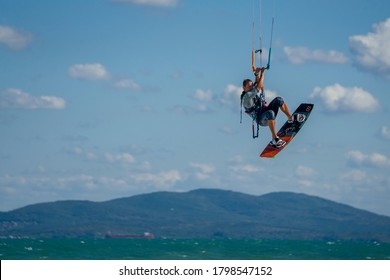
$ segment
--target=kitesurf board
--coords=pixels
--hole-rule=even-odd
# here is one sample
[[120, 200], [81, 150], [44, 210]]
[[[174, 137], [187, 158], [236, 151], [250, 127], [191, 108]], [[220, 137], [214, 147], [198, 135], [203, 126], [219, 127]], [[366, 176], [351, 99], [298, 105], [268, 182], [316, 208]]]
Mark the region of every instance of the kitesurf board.
[[292, 123], [286, 122], [281, 128], [277, 134], [279, 138], [285, 141], [286, 143], [283, 147], [278, 148], [270, 144], [269, 143], [260, 155], [260, 157], [271, 158], [275, 157], [276, 155], [288, 145], [300, 130], [307, 120], [315, 104], [311, 104], [302, 103], [298, 107], [293, 114], [294, 118], [298, 114], [305, 115], [304, 121], [296, 120]]

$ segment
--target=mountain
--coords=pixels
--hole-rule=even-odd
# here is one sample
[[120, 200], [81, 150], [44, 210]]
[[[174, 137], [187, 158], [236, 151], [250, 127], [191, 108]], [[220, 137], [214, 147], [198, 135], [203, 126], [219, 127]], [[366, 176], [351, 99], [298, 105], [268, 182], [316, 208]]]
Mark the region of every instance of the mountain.
[[0, 237], [22, 237], [39, 238], [64, 237], [68, 238], [77, 237], [105, 237], [108, 233], [114, 235], [141, 235], [145, 232], [152, 232], [156, 237], [177, 238], [231, 238], [312, 240], [316, 239], [339, 240], [374, 240], [390, 242], [390, 217], [379, 215], [321, 198], [302, 194], [287, 192], [279, 192], [256, 196], [230, 191], [210, 189], [199, 189], [184, 193], [168, 192], [157, 192], [102, 202], [80, 201], [63, 201], [35, 204], [7, 212], [0, 212]]

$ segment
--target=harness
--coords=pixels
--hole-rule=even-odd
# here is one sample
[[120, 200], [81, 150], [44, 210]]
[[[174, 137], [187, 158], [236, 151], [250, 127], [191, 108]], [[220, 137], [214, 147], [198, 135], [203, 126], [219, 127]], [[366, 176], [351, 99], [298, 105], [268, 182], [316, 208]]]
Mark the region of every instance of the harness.
[[[259, 130], [260, 124], [259, 126], [258, 118], [261, 114], [262, 109], [264, 108], [266, 104], [265, 100], [264, 93], [262, 90], [259, 97], [257, 94], [254, 99], [254, 104], [255, 105], [250, 108], [245, 108], [245, 113], [251, 117], [252, 119], [252, 133], [253, 139], [258, 138], [259, 136]], [[241, 102], [240, 123], [242, 123], [242, 117], [243, 99], [246, 93], [248, 92], [243, 91], [240, 98]], [[256, 134], [255, 131], [255, 123], [256, 121], [257, 129]]]

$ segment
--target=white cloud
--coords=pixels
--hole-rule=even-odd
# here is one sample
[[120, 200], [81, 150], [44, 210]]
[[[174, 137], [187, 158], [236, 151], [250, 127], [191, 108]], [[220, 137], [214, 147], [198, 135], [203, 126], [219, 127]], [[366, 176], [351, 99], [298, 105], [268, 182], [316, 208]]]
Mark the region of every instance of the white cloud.
[[10, 108], [33, 109], [62, 109], [66, 107], [66, 102], [64, 99], [54, 96], [33, 96], [30, 94], [25, 92], [20, 89], [14, 88], [10, 88], [0, 92], [0, 108]]
[[158, 6], [167, 7], [176, 7], [178, 4], [178, 0], [112, 0], [113, 2], [124, 3], [128, 3], [140, 5]]
[[215, 167], [211, 165], [207, 164], [199, 164], [191, 163], [190, 165], [196, 169], [201, 169], [195, 172], [195, 177], [199, 180], [205, 180], [209, 179], [212, 173], [214, 173], [215, 169]]
[[182, 176], [178, 170], [171, 170], [167, 171], [163, 171], [158, 173], [144, 173], [132, 174], [130, 177], [135, 180], [135, 181], [140, 183], [144, 183], [160, 188], [164, 188], [164, 189], [173, 187], [178, 181], [182, 180]]
[[359, 170], [353, 170], [351, 171], [346, 173], [342, 175], [341, 179], [345, 181], [350, 182], [362, 183], [367, 180], [367, 175], [365, 171]]
[[8, 186], [11, 188], [19, 189], [16, 191], [20, 193], [20, 187], [28, 187], [30, 190], [32, 186], [37, 188], [34, 189], [44, 191], [50, 189], [51, 193], [53, 186], [57, 190], [64, 190], [70, 187], [76, 186], [78, 187], [80, 186], [89, 189], [95, 187], [95, 180], [93, 176], [85, 174], [69, 175], [71, 176], [61, 177], [39, 176], [27, 176], [29, 177], [19, 175], [15, 176], [10, 175], [6, 174], [7, 175], [0, 176], [0, 186]]
[[260, 173], [264, 171], [264, 169], [260, 167], [250, 164], [239, 164], [237, 165], [231, 166], [230, 169], [235, 172], [239, 172], [254, 173]]
[[205, 113], [211, 112], [213, 110], [210, 107], [205, 104], [200, 104], [195, 108], [196, 112]]
[[202, 102], [208, 102], [212, 101], [213, 97], [212, 91], [211, 90], [207, 90], [197, 89], [193, 96], [194, 100], [195, 99]]
[[315, 185], [313, 181], [307, 180], [298, 180], [298, 183], [301, 187], [306, 188], [310, 188], [314, 186]]
[[81, 175], [75, 175], [67, 177], [64, 177], [56, 179], [57, 185], [58, 187], [65, 188], [69, 186], [73, 186], [78, 185], [84, 187], [82, 188], [91, 189], [95, 189], [97, 185], [96, 184], [95, 178], [93, 176], [84, 174], [79, 174]]
[[240, 104], [240, 98], [242, 91], [242, 87], [239, 87], [232, 84], [228, 84], [224, 90], [220, 99], [220, 101], [222, 105], [230, 108], [235, 109], [239, 108]]
[[381, 130], [381, 134], [382, 138], [387, 139], [385, 140], [390, 140], [390, 128], [386, 126], [382, 126]]
[[0, 174], [0, 195], [5, 202], [0, 205], [1, 211], [6, 211], [30, 204], [46, 201], [62, 200], [67, 199], [106, 200], [110, 198], [125, 195], [134, 190], [134, 185], [123, 176], [116, 177], [98, 176], [83, 173], [79, 174], [63, 174], [63, 176], [54, 175], [50, 175], [45, 172], [40, 172], [36, 176], [32, 175], [28, 176]]
[[199, 180], [204, 180], [209, 179], [214, 172], [215, 172], [215, 168], [212, 164], [200, 163], [192, 163], [192, 161], [189, 165], [194, 169], [196, 170], [195, 175], [195, 177]]
[[350, 151], [348, 154], [348, 159], [352, 162], [356, 164], [362, 164], [366, 157], [362, 152], [358, 151]]
[[315, 172], [313, 168], [305, 166], [299, 165], [298, 167], [297, 165], [296, 171], [295, 171], [298, 176], [305, 177], [312, 176]]
[[193, 107], [192, 110], [193, 112], [202, 113], [207, 113], [212, 112], [212, 110], [208, 104], [210, 104], [213, 100], [213, 95], [211, 90], [205, 90], [199, 89], [195, 91], [195, 92], [192, 96], [192, 98], [200, 102], [200, 103], [195, 106], [197, 107]]
[[373, 25], [372, 31], [365, 35], [357, 35], [349, 37], [350, 48], [355, 57], [354, 56], [354, 61], [357, 66], [363, 69], [384, 75], [385, 77], [390, 79], [390, 47], [389, 49], [390, 41], [390, 18], [389, 18], [383, 22]]
[[204, 173], [211, 173], [215, 171], [215, 167], [211, 164], [199, 163], [192, 163], [191, 161], [190, 166], [194, 168], [199, 169]]
[[177, 105], [172, 109], [178, 113], [185, 114], [204, 113], [208, 113], [213, 112], [213, 107], [212, 109], [213, 101], [213, 94], [211, 90], [206, 90], [198, 89], [192, 94], [192, 98], [199, 102], [193, 106], [181, 105]]
[[266, 89], [264, 90], [266, 102], [269, 103], [276, 97], [278, 96], [277, 92], [270, 90]]
[[99, 185], [106, 186], [112, 188], [112, 187], [119, 188], [129, 188], [129, 184], [126, 180], [122, 179], [113, 178], [111, 177], [104, 176], [99, 178], [98, 179], [97, 181]]
[[20, 50], [24, 49], [32, 42], [33, 38], [34, 37], [30, 34], [22, 31], [20, 31], [12, 27], [3, 25], [0, 25], [0, 43], [5, 45], [6, 46], [10, 49], [15, 50]]
[[302, 64], [308, 62], [320, 62], [327, 63], [344, 64], [348, 62], [348, 60], [345, 55], [337, 51], [333, 50], [325, 51], [327, 50], [311, 50], [307, 48], [303, 47], [290, 47], [286, 46], [283, 50], [286, 55], [291, 63], [296, 64]]
[[136, 162], [135, 157], [128, 153], [112, 154], [114, 153], [106, 153], [105, 155], [105, 159], [110, 163], [116, 163], [131, 164]]
[[375, 166], [383, 167], [388, 166], [390, 166], [390, 159], [386, 156], [378, 153], [374, 153], [370, 155], [369, 156], [369, 161]]
[[213, 111], [213, 109], [205, 104], [198, 104], [195, 106], [177, 105], [176, 105], [171, 109], [175, 112], [179, 114], [190, 115], [188, 114], [205, 113], [209, 113]]
[[374, 112], [380, 108], [379, 104], [377, 100], [368, 92], [358, 87], [348, 88], [336, 83], [336, 84], [323, 88], [317, 87], [315, 88], [309, 97], [320, 102], [324, 106], [326, 110], [336, 112], [336, 111], [347, 112], [357, 111], [358, 112]]
[[84, 159], [91, 161], [95, 161], [99, 160], [99, 156], [95, 153], [93, 152], [85, 151], [81, 148], [80, 147], [76, 147], [71, 149], [70, 148], [69, 152], [74, 155], [78, 156]]
[[390, 159], [386, 156], [379, 153], [373, 153], [370, 155], [362, 153], [364, 152], [353, 150], [355, 151], [350, 151], [347, 155], [347, 156], [349, 163], [355, 166], [362, 166], [383, 167], [389, 167], [390, 165]]
[[96, 63], [94, 64], [78, 64], [74, 65], [69, 68], [68, 73], [71, 77], [78, 79], [85, 80], [102, 80], [107, 79], [109, 78], [109, 74], [108, 72], [103, 65]]
[[128, 89], [132, 91], [139, 91], [141, 90], [141, 86], [133, 80], [131, 79], [123, 79], [118, 81], [113, 85], [116, 87], [122, 89]]
[[84, 153], [83, 152], [82, 148], [78, 147], [74, 147], [76, 148], [71, 149], [71, 152], [76, 155], [80, 155]]
[[122, 153], [117, 153], [107, 152], [103, 154], [105, 155], [99, 155], [94, 152], [88, 151], [86, 151], [79, 147], [76, 147], [69, 150], [70, 153], [79, 157], [82, 159], [85, 159], [91, 161], [99, 161], [103, 163], [118, 164], [126, 165], [130, 165], [136, 162], [136, 161], [135, 157], [131, 154], [126, 152]]

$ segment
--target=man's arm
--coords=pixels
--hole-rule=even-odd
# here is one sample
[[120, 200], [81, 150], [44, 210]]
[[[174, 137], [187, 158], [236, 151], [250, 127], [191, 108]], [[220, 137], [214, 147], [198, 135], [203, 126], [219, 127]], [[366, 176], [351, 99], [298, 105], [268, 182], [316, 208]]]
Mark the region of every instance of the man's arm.
[[256, 77], [256, 81], [257, 85], [256, 87], [258, 91], [262, 91], [264, 87], [264, 75], [266, 68], [262, 67], [263, 68], [257, 68], [255, 72]]

